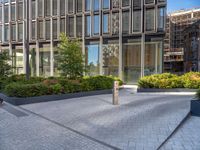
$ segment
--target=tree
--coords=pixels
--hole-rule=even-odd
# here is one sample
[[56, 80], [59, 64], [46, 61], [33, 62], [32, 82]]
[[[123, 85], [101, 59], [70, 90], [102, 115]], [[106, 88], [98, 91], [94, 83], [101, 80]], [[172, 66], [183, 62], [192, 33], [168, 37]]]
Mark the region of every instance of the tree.
[[8, 62], [9, 62], [10, 58], [8, 53], [6, 52], [0, 52], [0, 77], [5, 77], [11, 74], [12, 72], [11, 71], [11, 67]]
[[59, 45], [58, 48], [58, 55], [57, 59], [58, 65], [58, 70], [60, 70], [61, 74], [61, 76], [64, 76], [70, 79], [77, 79], [83, 76], [83, 74], [85, 70], [84, 61], [84, 57], [82, 54], [81, 48], [81, 44], [77, 39], [73, 40], [70, 40], [68, 37], [67, 38], [63, 32], [60, 37], [61, 40]]

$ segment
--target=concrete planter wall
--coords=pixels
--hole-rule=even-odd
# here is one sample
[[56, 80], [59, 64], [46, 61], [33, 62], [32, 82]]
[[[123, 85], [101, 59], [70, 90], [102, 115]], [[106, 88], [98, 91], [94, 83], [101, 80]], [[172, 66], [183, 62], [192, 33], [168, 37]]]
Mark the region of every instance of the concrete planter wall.
[[198, 90], [196, 89], [179, 88], [167, 89], [165, 89], [150, 88], [149, 88], [138, 88], [137, 91], [138, 93], [147, 92], [195, 92]]
[[191, 100], [191, 114], [194, 116], [199, 116], [200, 118], [200, 100]]
[[82, 97], [87, 96], [91, 96], [105, 94], [112, 94], [112, 90], [110, 89], [108, 90], [91, 91], [87, 92], [71, 93], [67, 94], [53, 95], [49, 95], [33, 97], [24, 98], [10, 97], [9, 97], [4, 94], [0, 93], [0, 98], [1, 98], [5, 101], [12, 104], [18, 106], [16, 105], [21, 105], [35, 103], [43, 102], [54, 101], [67, 99], [74, 98]]

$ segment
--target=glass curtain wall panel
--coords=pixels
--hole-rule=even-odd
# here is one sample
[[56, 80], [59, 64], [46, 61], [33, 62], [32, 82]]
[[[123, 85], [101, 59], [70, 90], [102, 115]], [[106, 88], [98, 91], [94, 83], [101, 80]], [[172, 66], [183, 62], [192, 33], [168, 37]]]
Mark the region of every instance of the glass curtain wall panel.
[[22, 41], [23, 39], [23, 23], [19, 23], [18, 26], [18, 41]]
[[13, 49], [12, 52], [12, 66], [14, 74], [22, 74], [23, 72], [23, 65], [24, 67], [23, 60], [23, 49], [21, 48], [16, 48], [18, 49]]
[[50, 76], [50, 63], [51, 59], [50, 54], [50, 46], [46, 46], [44, 47], [40, 47], [39, 50], [39, 72], [40, 76], [46, 77]]
[[34, 0], [32, 0], [31, 5], [31, 16], [32, 20], [35, 20], [36, 18], [36, 1]]
[[59, 76], [60, 74], [59, 70], [58, 69], [58, 61], [57, 63], [58, 57], [58, 49], [56, 45], [55, 45], [53, 49], [54, 57], [54, 69], [53, 67], [54, 71], [54, 76]]
[[10, 6], [6, 5], [4, 7], [4, 22], [7, 23], [9, 22], [9, 7]]
[[0, 6], [0, 24], [2, 21], [2, 13], [3, 15], [2, 10], [2, 6]]
[[69, 17], [69, 26], [68, 24], [69, 31], [69, 35], [70, 37], [74, 37], [74, 17]]
[[133, 32], [141, 32], [142, 27], [141, 22], [141, 11], [140, 10], [138, 11], [133, 11]]
[[139, 40], [135, 40], [134, 42], [126, 43], [123, 44], [123, 66], [124, 82], [128, 84], [136, 84], [138, 80], [141, 76], [141, 39], [137, 39]]
[[65, 18], [61, 18], [60, 21], [60, 33], [65, 33]]
[[6, 25], [4, 27], [4, 41], [7, 42], [9, 41], [9, 36], [10, 38], [9, 33], [9, 27], [10, 26]]
[[110, 14], [103, 14], [103, 27], [102, 25], [103, 29], [103, 33], [106, 34], [110, 33]]
[[93, 10], [95, 11], [99, 11], [100, 7], [100, 5], [99, 0], [93, 0]]
[[133, 5], [133, 9], [141, 9], [141, 5], [142, 3], [141, 2], [143, 1], [139, 0], [132, 0]]
[[50, 16], [51, 14], [51, 1], [49, 0], [45, 0], [45, 11], [44, 9], [45, 13], [45, 16]]
[[155, 9], [146, 9], [145, 14], [146, 18], [145, 16], [146, 20], [145, 19], [146, 24], [145, 22], [146, 27], [146, 31], [155, 31]]
[[73, 13], [74, 11], [74, 0], [68, 0], [68, 11], [69, 13]]
[[109, 75], [118, 76], [119, 74], [119, 44], [115, 43], [111, 44], [111, 43], [107, 44], [104, 44], [103, 47], [102, 52], [103, 50], [103, 74], [105, 75]]
[[51, 34], [50, 27], [51, 27], [50, 24], [50, 20], [46, 20], [45, 23], [45, 34], [46, 40], [50, 40], [50, 32]]
[[57, 0], [53, 0], [53, 15], [56, 16], [57, 14], [57, 5], [58, 1]]
[[125, 11], [123, 12], [122, 13], [122, 32], [126, 34], [130, 33], [129, 32], [130, 23], [129, 19], [130, 21], [129, 16], [129, 11]]
[[58, 37], [57, 23], [57, 19], [53, 19], [53, 39], [57, 39]]
[[15, 8], [15, 4], [12, 4], [11, 7], [11, 21], [15, 21], [15, 16], [16, 14], [15, 11], [16, 13]]
[[43, 16], [43, 9], [44, 11], [43, 6], [43, 0], [38, 0], [38, 16], [41, 17]]
[[91, 9], [91, 4], [92, 0], [85, 0], [85, 11], [90, 11]]
[[159, 4], [160, 3], [166, 2], [166, 0], [158, 0]]
[[77, 12], [82, 12], [82, 8], [83, 4], [82, 5], [82, 0], [78, 0], [77, 3]]
[[110, 0], [103, 0], [103, 4], [101, 5], [103, 5], [103, 9], [109, 9], [110, 5]]
[[91, 45], [86, 45], [85, 50], [85, 54], [86, 66], [88, 70], [87, 75], [90, 76], [94, 76], [99, 74], [99, 69], [100, 65], [99, 60], [99, 44], [89, 44]]
[[43, 39], [44, 37], [43, 23], [43, 21], [39, 21], [38, 26], [38, 33], [39, 39]]
[[155, 0], [145, 0], [145, 4], [154, 4]]
[[31, 29], [31, 37], [33, 41], [36, 37], [35, 38], [36, 34], [36, 29], [35, 31], [36, 27], [36, 22], [32, 22]]
[[36, 48], [30, 48], [29, 53], [29, 58], [30, 70], [31, 76], [36, 76], [36, 69], [37, 71], [36, 64]]
[[75, 19], [77, 19], [76, 23], [77, 35], [79, 37], [83, 36], [82, 35], [82, 16], [77, 16], [77, 18]]
[[120, 0], [112, 0], [112, 7], [115, 8], [119, 8], [120, 2]]
[[65, 0], [60, 0], [60, 15], [63, 16], [65, 15]]
[[130, 5], [130, 0], [122, 0], [122, 7], [125, 7]]
[[85, 36], [90, 36], [91, 34], [91, 16], [85, 16]]
[[21, 2], [19, 3], [18, 4], [18, 20], [22, 20], [23, 18], [23, 3]]
[[165, 8], [158, 8], [158, 15], [157, 22], [158, 22], [157, 26], [157, 30], [160, 31], [164, 31], [165, 29]]
[[118, 34], [119, 32], [119, 13], [112, 13], [112, 33], [114, 34]]
[[12, 41], [16, 41], [16, 24], [12, 24], [11, 27], [11, 37]]
[[94, 20], [93, 25], [93, 34], [95, 35], [99, 35], [100, 25], [100, 20], [99, 15], [94, 15], [94, 17], [93, 22]]

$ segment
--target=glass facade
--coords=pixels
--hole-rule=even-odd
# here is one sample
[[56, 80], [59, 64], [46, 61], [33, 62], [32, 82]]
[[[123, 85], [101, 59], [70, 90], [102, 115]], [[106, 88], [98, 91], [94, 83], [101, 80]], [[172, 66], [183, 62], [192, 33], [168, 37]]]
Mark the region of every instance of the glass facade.
[[[30, 0], [30, 56], [31, 76], [51, 76], [60, 74], [57, 68], [56, 58], [58, 53], [57, 45], [59, 44], [59, 37], [61, 32], [66, 33], [66, 35], [73, 39], [76, 38], [80, 39], [85, 58], [85, 63], [89, 70], [88, 75], [110, 75], [117, 76], [124, 80], [127, 84], [134, 84], [142, 76], [162, 72], [162, 56], [163, 46], [162, 42], [165, 30], [166, 8], [165, 0]], [[13, 45], [11, 47], [13, 66], [15, 73], [24, 73], [25, 59], [23, 59], [24, 46], [26, 39], [26, 32], [25, 27], [26, 23], [26, 4], [21, 0], [0, 3], [0, 46], [4, 49], [10, 49], [9, 45]]]

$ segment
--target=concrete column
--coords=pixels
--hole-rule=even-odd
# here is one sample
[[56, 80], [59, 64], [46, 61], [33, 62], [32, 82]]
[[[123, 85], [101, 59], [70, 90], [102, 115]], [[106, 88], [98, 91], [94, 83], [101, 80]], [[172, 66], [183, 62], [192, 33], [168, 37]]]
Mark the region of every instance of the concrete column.
[[104, 37], [100, 36], [100, 40], [99, 49], [99, 61], [100, 67], [99, 65], [100, 69], [100, 73], [99, 71], [100, 75], [103, 75], [103, 38]]
[[119, 17], [119, 21], [120, 19], [119, 24], [119, 77], [122, 81], [123, 79], [123, 71], [122, 66], [123, 68], [122, 60], [122, 56], [123, 58], [122, 53], [122, 11], [120, 8]]
[[141, 77], [145, 76], [144, 75], [144, 61], [145, 57], [144, 59], [145, 55], [145, 35], [146, 34], [142, 33], [141, 46]]
[[[50, 64], [50, 76], [53, 76], [54, 74], [54, 55], [53, 51], [54, 47], [53, 44], [54, 46], [53, 39], [53, 21], [52, 17], [51, 17], [50, 22], [50, 42], [51, 40], [50, 45], [50, 61], [51, 59]], [[53, 2], [54, 1], [50, 0], [51, 2], [50, 1], [51, 5], [51, 10], [53, 10]], [[53, 14], [53, 11], [51, 11], [51, 15]]]
[[155, 72], [157, 75], [158, 71], [158, 43], [156, 43], [155, 54]]
[[37, 39], [36, 44], [36, 76], [39, 76], [39, 43]]

